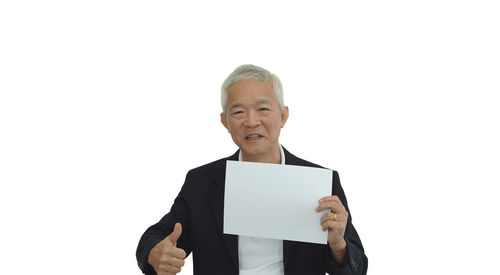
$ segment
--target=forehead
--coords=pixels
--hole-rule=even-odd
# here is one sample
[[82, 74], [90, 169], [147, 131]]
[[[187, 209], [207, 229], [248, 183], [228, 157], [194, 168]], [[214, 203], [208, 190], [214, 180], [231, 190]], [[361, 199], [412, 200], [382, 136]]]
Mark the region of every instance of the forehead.
[[252, 79], [246, 79], [236, 82], [227, 88], [228, 93], [227, 98], [228, 102], [258, 102], [256, 101], [262, 102], [262, 100], [267, 100], [271, 102], [277, 102], [277, 99], [274, 93], [273, 88], [271, 83]]

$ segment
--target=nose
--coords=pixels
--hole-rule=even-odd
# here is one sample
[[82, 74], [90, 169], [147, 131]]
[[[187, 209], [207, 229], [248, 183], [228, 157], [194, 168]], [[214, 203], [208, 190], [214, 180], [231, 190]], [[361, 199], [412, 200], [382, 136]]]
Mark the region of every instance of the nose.
[[252, 128], [260, 125], [260, 121], [258, 117], [258, 116], [255, 111], [249, 111], [246, 113], [245, 122], [245, 126], [250, 127]]

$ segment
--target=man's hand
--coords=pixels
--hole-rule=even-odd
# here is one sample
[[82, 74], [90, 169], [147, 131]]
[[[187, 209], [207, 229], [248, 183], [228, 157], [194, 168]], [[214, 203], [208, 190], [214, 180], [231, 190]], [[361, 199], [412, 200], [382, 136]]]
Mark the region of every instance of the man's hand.
[[179, 273], [181, 271], [181, 267], [184, 265], [184, 261], [186, 254], [184, 250], [176, 247], [177, 241], [181, 235], [182, 231], [182, 227], [180, 223], [176, 223], [174, 227], [174, 231], [168, 236], [151, 249], [148, 258], [148, 262], [154, 269], [158, 275], [170, 275]]
[[328, 230], [328, 243], [336, 262], [341, 266], [344, 266], [347, 262], [347, 258], [346, 243], [344, 238], [348, 217], [348, 213], [337, 196], [328, 196], [319, 200], [319, 205], [316, 209], [316, 212], [320, 212], [329, 209], [331, 212], [326, 213], [322, 216], [320, 221], [323, 231]]

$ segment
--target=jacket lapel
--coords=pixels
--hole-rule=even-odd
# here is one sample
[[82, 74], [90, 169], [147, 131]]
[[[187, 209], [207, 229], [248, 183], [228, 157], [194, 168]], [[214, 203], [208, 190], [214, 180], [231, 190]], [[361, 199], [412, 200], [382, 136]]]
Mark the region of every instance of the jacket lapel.
[[[223, 164], [219, 168], [219, 169], [214, 175], [212, 179], [214, 181], [215, 185], [211, 191], [209, 191], [209, 198], [212, 209], [217, 221], [219, 232], [222, 237], [225, 246], [227, 250], [231, 260], [235, 266], [239, 269], [238, 250], [238, 235], [223, 234], [223, 229], [224, 198], [225, 181], [226, 161], [223, 161]], [[238, 150], [235, 154], [225, 160], [237, 160], [239, 151]]]
[[285, 271], [289, 261], [290, 257], [295, 246], [296, 242], [284, 240], [283, 243], [283, 255], [284, 265]]
[[[296, 242], [284, 240], [283, 243], [283, 253], [284, 265], [285, 271], [288, 264], [291, 255], [296, 244]], [[288, 165], [298, 165], [296, 157], [290, 153], [283, 147], [284, 152], [285, 156], [285, 164]]]

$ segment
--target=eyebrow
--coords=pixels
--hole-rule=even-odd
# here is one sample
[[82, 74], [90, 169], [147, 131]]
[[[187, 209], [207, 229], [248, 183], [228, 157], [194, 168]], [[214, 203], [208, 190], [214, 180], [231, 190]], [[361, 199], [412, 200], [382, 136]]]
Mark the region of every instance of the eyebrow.
[[256, 101], [256, 105], [267, 104], [268, 104], [272, 105], [271, 101], [267, 99], [263, 99]]
[[[255, 102], [256, 105], [268, 104], [272, 105], [272, 102], [270, 100], [266, 99], [260, 99]], [[242, 107], [245, 105], [241, 103], [235, 103], [234, 105], [233, 103], [229, 109], [230, 110], [234, 109], [235, 108]]]
[[240, 103], [236, 103], [236, 104], [231, 105], [230, 110], [234, 109], [235, 108], [241, 107], [244, 105]]

